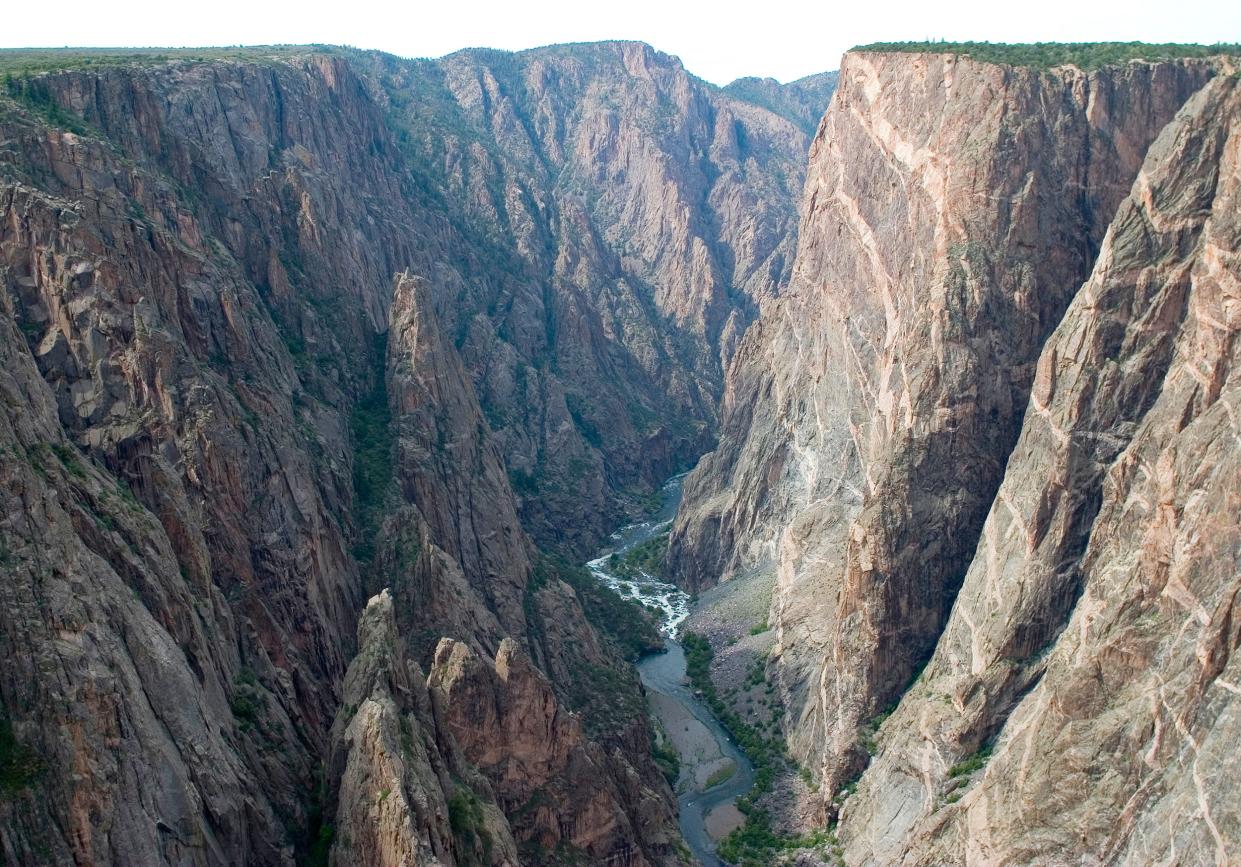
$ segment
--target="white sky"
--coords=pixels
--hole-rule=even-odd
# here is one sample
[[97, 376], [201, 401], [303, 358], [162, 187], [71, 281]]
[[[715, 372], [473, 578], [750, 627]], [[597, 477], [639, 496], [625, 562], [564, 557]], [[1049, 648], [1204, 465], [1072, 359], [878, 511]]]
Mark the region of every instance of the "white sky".
[[439, 56], [469, 45], [519, 49], [552, 43], [606, 39], [639, 39], [682, 58], [689, 71], [720, 84], [745, 75], [766, 75], [785, 81], [837, 67], [841, 53], [854, 44], [911, 39], [983, 40], [1020, 42], [1124, 40], [1195, 42], [1241, 42], [1241, 0], [959, 0], [878, 0], [848, 3], [798, 0], [750, 0], [744, 3], [665, 0], [412, 0], [400, 4], [375, 0], [312, 0], [269, 2], [262, 0], [55, 0], [5, 0], [0, 17], [0, 47], [47, 46], [189, 46], [318, 42], [379, 49], [405, 56]]

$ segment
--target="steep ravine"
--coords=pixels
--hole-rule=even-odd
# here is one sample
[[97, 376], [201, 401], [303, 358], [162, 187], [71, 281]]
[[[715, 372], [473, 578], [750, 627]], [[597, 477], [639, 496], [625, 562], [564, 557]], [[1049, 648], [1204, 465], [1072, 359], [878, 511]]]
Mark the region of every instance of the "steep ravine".
[[[461, 235], [437, 269], [450, 265], [461, 274], [437, 292], [447, 330], [453, 334], [516, 487], [523, 524], [539, 544], [570, 548], [584, 558], [670, 475], [688, 467], [713, 441], [724, 366], [761, 302], [786, 285], [791, 267], [800, 190], [810, 138], [793, 111], [717, 89], [695, 78], [675, 59], [640, 43], [617, 42], [543, 48], [518, 54], [470, 49], [436, 61], [401, 61], [381, 54], [350, 54], [389, 120], [422, 202]], [[834, 82], [830, 77], [789, 85], [791, 104], [822, 114]]]
[[[0, 53], [0, 459], [0, 861], [7, 865], [605, 865], [667, 867], [713, 861], [711, 832], [741, 817], [721, 806], [761, 779], [746, 864], [1232, 863], [1238, 859], [1241, 599], [1241, 85], [1235, 46], [1129, 60], [1141, 47], [1097, 55], [934, 49], [850, 52], [838, 76], [712, 87], [642, 43], [610, 42], [510, 53], [471, 49], [433, 62], [319, 47], [132, 54]], [[718, 628], [711, 707], [734, 698], [758, 745], [753, 769], [684, 680], [681, 648], [651, 656], [686, 615]], [[663, 493], [662, 510], [580, 565]], [[669, 529], [660, 578], [642, 573]], [[813, 137], [814, 102], [836, 92]], [[698, 677], [705, 647], [684, 635]], [[718, 440], [690, 474], [665, 482]], [[605, 589], [652, 603], [645, 614]]]

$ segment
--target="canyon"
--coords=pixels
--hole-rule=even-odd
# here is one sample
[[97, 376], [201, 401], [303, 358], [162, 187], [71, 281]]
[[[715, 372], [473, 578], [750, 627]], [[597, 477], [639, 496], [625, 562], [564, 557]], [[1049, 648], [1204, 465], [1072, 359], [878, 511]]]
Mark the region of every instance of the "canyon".
[[[642, 42], [603, 42], [506, 52], [474, 48], [431, 61], [330, 46], [197, 50], [0, 52], [0, 655], [0, 861], [6, 864], [673, 865], [720, 859], [745, 864], [1228, 863], [1238, 857], [1236, 596], [1241, 588], [1241, 439], [1234, 368], [1241, 322], [1241, 64], [1236, 47], [1050, 48], [1044, 58], [1001, 46], [883, 45], [849, 51], [839, 70], [786, 84], [751, 77], [717, 88]], [[725, 762], [677, 762], [674, 722], [699, 726]], [[732, 835], [707, 834], [708, 812], [739, 797]]]

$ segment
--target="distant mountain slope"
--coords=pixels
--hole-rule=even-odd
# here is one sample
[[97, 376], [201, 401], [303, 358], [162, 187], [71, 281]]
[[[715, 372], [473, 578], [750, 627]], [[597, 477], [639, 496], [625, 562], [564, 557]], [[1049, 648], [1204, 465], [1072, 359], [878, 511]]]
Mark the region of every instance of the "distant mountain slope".
[[735, 80], [723, 88], [724, 92], [736, 98], [767, 108], [792, 122], [809, 135], [813, 136], [837, 83], [838, 72], [824, 72], [781, 84], [774, 79], [766, 78], [748, 77]]
[[[789, 277], [808, 137], [795, 124], [749, 101], [728, 97], [688, 73], [676, 59], [636, 42], [554, 46], [515, 54], [473, 48], [436, 61], [408, 62], [372, 53], [352, 58], [376, 84], [415, 175], [475, 252], [477, 269], [459, 289], [440, 293], [446, 325], [456, 336], [487, 415], [520, 487], [523, 519], [539, 539], [571, 543], [580, 554], [618, 517], [624, 496], [643, 495], [699, 454], [713, 437], [723, 367], [761, 299], [775, 295]], [[831, 93], [821, 86], [819, 114]]]

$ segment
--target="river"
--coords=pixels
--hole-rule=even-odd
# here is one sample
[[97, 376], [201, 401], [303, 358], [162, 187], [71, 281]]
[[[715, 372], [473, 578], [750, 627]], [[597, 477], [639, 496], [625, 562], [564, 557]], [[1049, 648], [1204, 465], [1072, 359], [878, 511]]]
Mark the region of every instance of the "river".
[[674, 586], [646, 574], [633, 578], [616, 576], [609, 571], [609, 560], [613, 553], [622, 555], [668, 529], [679, 505], [683, 476], [677, 476], [664, 485], [660, 510], [645, 522], [627, 526], [612, 535], [609, 547], [587, 565], [596, 578], [622, 595], [658, 608], [661, 613], [661, 632], [665, 635], [666, 652], [644, 656], [636, 665], [648, 694], [662, 695], [678, 709], [701, 724], [694, 731], [705, 733], [721, 760], [730, 760], [736, 769], [732, 776], [708, 788], [691, 779], [684, 769], [677, 787], [680, 831], [696, 859], [706, 867], [718, 867], [723, 863], [714, 854], [714, 844], [707, 830], [706, 819], [714, 808], [733, 802], [751, 788], [754, 778], [753, 766], [716, 719], [705, 703], [696, 697], [686, 680], [686, 660], [682, 647], [675, 639], [677, 629], [690, 613], [690, 597]]

